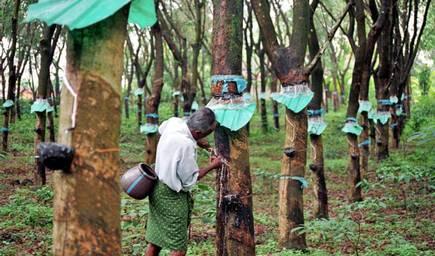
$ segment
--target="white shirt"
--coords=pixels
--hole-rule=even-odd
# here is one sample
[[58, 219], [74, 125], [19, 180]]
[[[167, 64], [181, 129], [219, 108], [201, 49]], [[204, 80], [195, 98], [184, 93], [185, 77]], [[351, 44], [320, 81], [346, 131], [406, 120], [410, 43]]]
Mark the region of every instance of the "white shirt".
[[159, 132], [161, 135], [157, 148], [156, 156], [155, 171], [160, 181], [176, 192], [182, 191], [190, 191], [192, 187], [197, 181], [199, 173], [199, 169], [196, 160], [196, 152], [197, 144], [184, 120], [180, 118], [172, 117], [160, 125]]

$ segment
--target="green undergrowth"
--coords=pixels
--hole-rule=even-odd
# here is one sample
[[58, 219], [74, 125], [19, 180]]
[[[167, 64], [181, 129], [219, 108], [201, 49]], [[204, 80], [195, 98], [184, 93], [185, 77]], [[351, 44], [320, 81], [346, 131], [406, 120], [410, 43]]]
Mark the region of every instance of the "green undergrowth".
[[[337, 112], [330, 111], [325, 118], [328, 126], [323, 135], [326, 180], [329, 194], [330, 219], [326, 220], [317, 220], [313, 218], [316, 203], [313, 191], [313, 179], [310, 169], [305, 171], [310, 186], [304, 190], [304, 202], [305, 226], [292, 231], [306, 234], [309, 252], [287, 250], [278, 248], [278, 193], [284, 138], [284, 109], [280, 107], [280, 130], [273, 129], [273, 118], [268, 105], [268, 132], [262, 132], [260, 117], [257, 112], [250, 124], [249, 144], [256, 236], [256, 255], [263, 255], [404, 255], [434, 255], [433, 236], [435, 229], [433, 212], [435, 199], [435, 155], [433, 151], [435, 144], [434, 116], [435, 102], [428, 97], [419, 97], [412, 107], [413, 111], [402, 137], [400, 149], [390, 151], [390, 158], [378, 164], [374, 158], [370, 160], [369, 173], [365, 174], [360, 185], [363, 190], [364, 201], [351, 204], [347, 202], [347, 140], [341, 130], [345, 117], [345, 106]], [[34, 115], [24, 114], [22, 119], [11, 126], [11, 152], [0, 156], [1, 167], [0, 178], [0, 234], [0, 255], [51, 255], [52, 201], [53, 194], [49, 180], [49, 185], [41, 188], [10, 185], [12, 180], [32, 177]], [[188, 255], [215, 255], [215, 224], [216, 206], [215, 178], [213, 174], [206, 177], [193, 191], [195, 202]], [[145, 239], [146, 221], [148, 214], [148, 200], [136, 201], [122, 194], [121, 207], [122, 249], [124, 255], [143, 255], [146, 247]], [[144, 159], [144, 135], [140, 134], [134, 105], [130, 110], [130, 119], [123, 117], [120, 140], [122, 171], [135, 165]], [[163, 103], [159, 110], [162, 121], [171, 116], [171, 104]], [[207, 163], [208, 153], [199, 150], [199, 165]], [[311, 163], [311, 147], [307, 148], [307, 164]], [[169, 254], [165, 250], [162, 255]]]

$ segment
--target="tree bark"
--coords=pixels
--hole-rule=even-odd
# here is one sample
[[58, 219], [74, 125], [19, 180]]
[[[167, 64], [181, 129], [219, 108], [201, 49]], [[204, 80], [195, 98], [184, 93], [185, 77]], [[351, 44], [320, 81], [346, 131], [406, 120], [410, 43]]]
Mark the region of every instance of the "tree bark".
[[[120, 86], [123, 68], [122, 62], [124, 41], [126, 37], [126, 30], [128, 11], [127, 6], [110, 17], [96, 24], [86, 28], [70, 31], [68, 36], [66, 78], [67, 76], [71, 90], [63, 86], [61, 95], [62, 107], [60, 115], [59, 141], [75, 149], [75, 155], [69, 172], [57, 172], [53, 175], [55, 196], [54, 203], [53, 251], [54, 255], [121, 255], [120, 199], [119, 186], [120, 165], [119, 150], [119, 141], [122, 107]], [[74, 96], [73, 90], [77, 95], [77, 110], [73, 110]]]
[[[390, 113], [390, 106], [379, 104], [379, 100], [389, 99], [390, 94], [389, 89], [391, 81], [392, 67], [392, 35], [393, 31], [392, 24], [392, 15], [393, 0], [389, 0], [388, 3], [386, 12], [387, 12], [383, 26], [378, 41], [379, 65], [374, 77], [376, 92], [376, 97], [378, 101], [377, 110]], [[389, 141], [389, 121], [385, 124], [383, 124], [378, 121], [376, 125], [376, 136], [377, 140], [376, 142], [377, 160], [379, 161], [389, 157], [389, 149], [388, 145]]]
[[[154, 37], [155, 41], [155, 63], [153, 81], [152, 94], [148, 97], [146, 107], [146, 114], [158, 114], [158, 110], [160, 102], [161, 94], [163, 87], [163, 72], [164, 68], [163, 47], [163, 42], [162, 33], [159, 24], [159, 22], [152, 27], [152, 33]], [[156, 152], [158, 140], [158, 133], [151, 133], [146, 135], [146, 144], [145, 163], [150, 164], [154, 164], [156, 157]], [[153, 117], [147, 116], [147, 123], [158, 125], [159, 121], [158, 117]]]
[[[37, 100], [47, 100], [47, 97], [50, 79], [50, 50], [51, 40], [54, 30], [54, 26], [50, 27], [44, 24], [43, 31], [43, 35], [39, 47], [40, 48], [41, 64], [38, 76]], [[34, 147], [35, 155], [38, 155], [37, 149], [40, 142], [45, 142], [47, 116], [45, 111], [41, 112], [36, 112], [36, 119], [34, 143]], [[36, 171], [34, 176], [35, 184], [41, 185], [45, 185], [46, 183], [45, 166], [36, 158]]]
[[[322, 136], [320, 135], [311, 134], [310, 137], [312, 149], [312, 163], [310, 166], [311, 171], [315, 174], [315, 179], [314, 190], [317, 200], [317, 208], [315, 212], [315, 218], [325, 219], [329, 218], [328, 209], [328, 198], [324, 172], [324, 164], [323, 149]], [[311, 75], [311, 88], [315, 95], [307, 108], [311, 110], [321, 110], [323, 89], [323, 69], [321, 60], [318, 61]], [[310, 59], [314, 59], [316, 55], [320, 50], [319, 42], [314, 22], [314, 13], [318, 4], [318, 0], [314, 0], [311, 4], [310, 13], [310, 21], [309, 19], [310, 28], [308, 38], [308, 44]]]
[[265, 93], [266, 95], [266, 75], [265, 64], [266, 66], [265, 59], [265, 51], [261, 44], [262, 39], [261, 38], [261, 33], [260, 36], [259, 41], [257, 44], [256, 50], [259, 58], [260, 80], [260, 112], [262, 128], [263, 133], [266, 133], [268, 130], [267, 111]]
[[[278, 104], [276, 101], [272, 101], [272, 109], [274, 124], [274, 128], [278, 130], [280, 129], [279, 120], [279, 109]], [[271, 83], [271, 91], [272, 93], [277, 92], [277, 78], [274, 76]]]
[[[218, 171], [216, 179], [218, 200], [217, 207], [216, 243], [217, 255], [230, 255], [247, 256], [255, 255], [254, 222], [252, 207], [252, 189], [249, 162], [249, 154], [247, 132], [246, 127], [233, 132], [221, 125], [215, 131], [215, 141], [218, 152], [229, 162], [229, 166], [224, 166]], [[241, 74], [242, 62], [242, 49], [243, 43], [242, 33], [243, 11], [243, 0], [213, 0], [213, 47], [212, 74], [219, 75]]]
[[[8, 83], [8, 87], [7, 100], [15, 101], [16, 78], [16, 67], [14, 62], [17, 44], [18, 36], [18, 15], [19, 13], [21, 0], [14, 0], [14, 13], [12, 17], [11, 24], [11, 44], [9, 52], [9, 56], [7, 58], [8, 68], [9, 72]], [[8, 143], [9, 125], [10, 119], [13, 115], [14, 106], [5, 110], [4, 113], [3, 127], [2, 132], [3, 130], [2, 147], [3, 151], [8, 151]]]
[[[293, 150], [294, 154], [290, 157], [283, 153], [281, 171], [282, 179], [280, 179], [279, 196], [279, 243], [280, 247], [305, 250], [307, 246], [304, 233], [291, 232], [292, 229], [303, 226], [304, 222], [303, 209], [303, 195], [300, 182], [288, 178], [295, 176], [303, 178], [306, 162], [307, 136], [307, 117], [305, 111], [294, 113], [287, 109], [286, 112], [286, 135], [284, 147]], [[308, 1], [304, 0], [298, 0], [294, 1], [293, 10], [293, 33], [290, 42], [290, 47], [280, 47], [278, 42], [273, 24], [270, 15], [268, 2], [264, 0], [255, 0], [251, 1], [262, 34], [264, 39], [263, 43], [275, 74], [282, 84], [289, 86], [300, 83], [307, 82], [308, 78], [303, 67], [307, 43], [309, 24], [309, 8]]]

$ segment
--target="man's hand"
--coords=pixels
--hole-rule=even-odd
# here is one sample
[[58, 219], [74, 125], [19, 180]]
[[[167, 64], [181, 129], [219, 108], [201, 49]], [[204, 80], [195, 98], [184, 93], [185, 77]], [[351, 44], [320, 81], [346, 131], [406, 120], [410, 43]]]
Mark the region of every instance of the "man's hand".
[[212, 167], [212, 169], [217, 169], [221, 167], [223, 163], [223, 161], [221, 157], [219, 156], [212, 156], [211, 159], [210, 167]]

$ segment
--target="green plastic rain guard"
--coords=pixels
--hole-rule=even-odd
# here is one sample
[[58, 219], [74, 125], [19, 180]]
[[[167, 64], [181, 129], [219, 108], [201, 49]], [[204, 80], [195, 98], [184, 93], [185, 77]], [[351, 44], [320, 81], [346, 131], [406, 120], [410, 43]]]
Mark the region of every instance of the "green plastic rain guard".
[[376, 114], [377, 119], [380, 123], [384, 125], [387, 124], [389, 119], [391, 115], [389, 111], [378, 111]]
[[215, 114], [217, 122], [221, 125], [233, 131], [239, 130], [243, 127], [249, 122], [253, 115], [256, 109], [256, 104], [253, 102], [245, 101], [242, 95], [228, 100], [225, 100], [216, 98], [212, 98], [207, 105]]
[[373, 109], [371, 109], [368, 113], [368, 119], [370, 119], [374, 121], [375, 123], [377, 120], [377, 114], [375, 110]]
[[49, 113], [49, 112], [53, 112], [54, 111], [54, 107], [51, 105], [50, 104], [47, 108], [46, 112]]
[[48, 110], [47, 109], [51, 106], [50, 105], [46, 99], [38, 99], [32, 104], [30, 113], [40, 112], [44, 112]]
[[397, 116], [401, 116], [403, 113], [403, 109], [401, 104], [397, 104], [399, 105], [396, 105], [396, 114]]
[[195, 101], [193, 101], [191, 108], [191, 109], [196, 111], [197, 110], [199, 109], [199, 104]]
[[45, 22], [49, 25], [55, 24], [68, 26], [67, 27], [71, 30], [83, 28], [87, 27], [111, 16], [117, 11], [127, 4], [131, 2], [129, 14], [129, 22], [136, 24], [143, 28], [151, 26], [157, 21], [155, 10], [154, 1], [152, 0], [112, 0], [108, 1], [96, 0], [40, 0], [39, 2], [29, 6], [25, 21], [39, 20]]
[[392, 104], [397, 104], [398, 102], [399, 101], [397, 96], [390, 96], [390, 98], [389, 99]]
[[362, 127], [358, 124], [356, 119], [352, 117], [348, 117], [347, 119], [346, 117], [346, 122], [343, 128], [342, 129], [343, 132], [348, 133], [350, 133], [359, 136], [363, 130], [363, 127]]
[[252, 99], [252, 97], [250, 93], [246, 92], [244, 94], [243, 92], [243, 97], [245, 101], [251, 101]]
[[260, 93], [259, 94], [259, 99], [263, 99], [266, 100], [267, 98], [267, 97], [266, 93], [262, 92]]
[[280, 179], [290, 179], [298, 181], [301, 185], [301, 189], [309, 188], [308, 187], [309, 183], [308, 182], [304, 177], [298, 176], [280, 176]]
[[291, 86], [287, 86], [283, 87], [280, 93], [272, 93], [271, 98], [279, 103], [284, 104], [287, 108], [295, 113], [298, 113], [304, 109], [309, 103], [313, 97], [314, 93], [311, 91], [306, 83], [302, 84], [299, 84]]
[[361, 113], [365, 111], [365, 112], [369, 112], [372, 107], [372, 105], [370, 101], [360, 100], [359, 101], [359, 106], [358, 113]]
[[15, 103], [11, 100], [6, 100], [2, 105], [3, 108], [9, 108], [13, 106], [14, 104]]
[[308, 132], [309, 134], [320, 135], [323, 133], [327, 126], [328, 125], [324, 122], [323, 117], [322, 117], [316, 116], [318, 117], [309, 117], [308, 120]]
[[140, 126], [140, 133], [149, 134], [157, 133], [158, 131], [158, 125], [156, 124], [147, 123], [145, 124]]
[[138, 88], [134, 91], [134, 95], [137, 96], [139, 96], [144, 94], [144, 89], [142, 88]]

